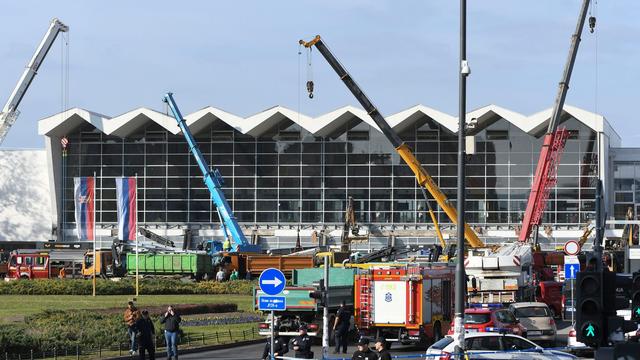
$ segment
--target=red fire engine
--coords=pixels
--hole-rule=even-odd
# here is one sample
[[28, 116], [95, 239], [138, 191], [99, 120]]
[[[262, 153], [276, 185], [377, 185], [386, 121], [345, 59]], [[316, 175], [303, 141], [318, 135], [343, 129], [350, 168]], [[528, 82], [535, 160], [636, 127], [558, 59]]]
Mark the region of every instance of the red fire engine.
[[447, 333], [452, 325], [453, 317], [454, 282], [455, 276], [453, 268], [442, 264], [435, 264], [431, 266], [397, 266], [372, 269], [355, 276], [355, 301], [354, 311], [356, 323], [362, 336], [383, 336], [390, 342], [400, 342], [404, 344], [417, 344], [426, 345], [438, 340]]
[[51, 278], [52, 272], [54, 277], [58, 275], [60, 268], [51, 266], [51, 262], [49, 254], [45, 252], [31, 251], [22, 250], [19, 252], [15, 251], [10, 253], [7, 278], [14, 279], [26, 279], [47, 278]]

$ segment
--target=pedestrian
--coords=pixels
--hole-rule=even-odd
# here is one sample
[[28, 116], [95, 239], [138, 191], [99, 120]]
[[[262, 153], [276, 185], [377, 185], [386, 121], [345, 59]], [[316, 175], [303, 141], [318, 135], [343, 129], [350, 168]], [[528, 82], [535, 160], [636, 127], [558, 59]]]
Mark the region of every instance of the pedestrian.
[[291, 339], [289, 343], [289, 349], [294, 351], [295, 358], [308, 359], [313, 359], [314, 354], [311, 349], [312, 342], [310, 338], [307, 334], [307, 329], [306, 325], [300, 325], [299, 330], [299, 335]]
[[173, 306], [169, 305], [165, 314], [161, 317], [160, 321], [164, 326], [164, 332], [167, 350], [167, 356], [169, 360], [175, 359], [176, 360], [178, 359], [178, 354], [177, 345], [179, 329], [180, 329], [179, 325], [181, 321], [181, 317], [174, 310]]
[[239, 274], [237, 270], [238, 269], [234, 269], [231, 274], [229, 278], [230, 281], [234, 280], [238, 280], [239, 276]]
[[347, 354], [348, 337], [351, 315], [350, 311], [347, 309], [344, 301], [342, 301], [338, 310], [337, 309], [335, 320], [333, 325], [333, 329], [335, 336], [335, 348], [333, 354], [338, 354], [342, 346], [342, 353]]
[[357, 345], [357, 351], [355, 351], [352, 357], [352, 360], [378, 360], [378, 355], [369, 348], [369, 341], [367, 338], [361, 337]]
[[137, 344], [135, 324], [139, 320], [141, 316], [140, 311], [136, 307], [133, 301], [129, 301], [126, 309], [124, 313], [124, 320], [127, 326], [127, 333], [130, 340], [130, 349], [129, 351], [130, 355], [134, 355], [137, 349]]
[[223, 282], [225, 280], [226, 276], [224, 269], [225, 268], [220, 267], [220, 268], [216, 275], [216, 280], [219, 282]]
[[[278, 331], [274, 331], [274, 356], [282, 356], [288, 352], [288, 347], [285, 339], [279, 337]], [[270, 359], [271, 338], [269, 337], [265, 346], [261, 360], [265, 360]]]
[[391, 356], [387, 348], [386, 338], [380, 337], [378, 338], [377, 338], [375, 343], [375, 347], [378, 353], [378, 359], [381, 360], [391, 360]]
[[146, 310], [142, 310], [142, 317], [137, 321], [135, 325], [137, 332], [138, 343], [139, 359], [141, 360], [145, 360], [145, 350], [149, 355], [149, 360], [155, 360], [155, 348], [154, 344], [155, 334], [155, 329], [152, 321], [149, 316], [149, 312]]

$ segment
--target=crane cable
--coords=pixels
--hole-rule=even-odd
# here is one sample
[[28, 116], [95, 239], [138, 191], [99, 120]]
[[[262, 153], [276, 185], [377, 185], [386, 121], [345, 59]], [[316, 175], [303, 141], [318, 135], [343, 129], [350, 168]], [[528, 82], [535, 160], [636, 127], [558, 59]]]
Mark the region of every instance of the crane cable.
[[589, 25], [590, 31], [594, 36], [595, 43], [594, 54], [594, 64], [595, 68], [594, 81], [594, 115], [597, 119], [598, 113], [598, 91], [599, 81], [598, 77], [599, 73], [598, 60], [598, 32], [595, 32], [597, 12], [598, 12], [597, 5], [597, 0], [595, 0], [591, 5], [589, 12]]

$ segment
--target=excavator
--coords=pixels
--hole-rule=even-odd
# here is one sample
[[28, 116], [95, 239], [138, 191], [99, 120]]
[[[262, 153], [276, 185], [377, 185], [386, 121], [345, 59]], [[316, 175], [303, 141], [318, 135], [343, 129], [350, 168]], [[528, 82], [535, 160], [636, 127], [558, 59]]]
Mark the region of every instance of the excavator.
[[[413, 172], [420, 187], [427, 190], [453, 223], [457, 225], [457, 212], [454, 206], [450, 204], [448, 199], [435, 182], [410, 149], [409, 145], [402, 141], [399, 136], [390, 126], [378, 110], [346, 70], [335, 57], [323, 41], [319, 35], [309, 41], [300, 40], [299, 44], [310, 50], [314, 47], [318, 50], [359, 102], [384, 135], [390, 142], [400, 156], [410, 168]], [[484, 247], [484, 244], [470, 226], [465, 223], [464, 228], [465, 239], [472, 248]], [[307, 81], [307, 88], [311, 96], [313, 93], [314, 85], [312, 81]], [[436, 218], [431, 210], [432, 219]], [[423, 192], [426, 198], [426, 192]]]

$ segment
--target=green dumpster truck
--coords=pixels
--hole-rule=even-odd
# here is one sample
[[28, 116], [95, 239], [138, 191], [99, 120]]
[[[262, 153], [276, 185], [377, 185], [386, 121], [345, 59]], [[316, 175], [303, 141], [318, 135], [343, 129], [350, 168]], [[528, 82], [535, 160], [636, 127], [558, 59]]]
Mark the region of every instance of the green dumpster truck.
[[[298, 329], [301, 324], [306, 324], [308, 328], [308, 336], [322, 338], [322, 323], [323, 309], [316, 299], [310, 297], [310, 293], [318, 290], [318, 283], [324, 280], [324, 268], [308, 268], [292, 270], [292, 286], [287, 286], [279, 296], [284, 296], [286, 300], [286, 310], [275, 312], [275, 327], [281, 336], [298, 336]], [[358, 269], [350, 268], [330, 268], [329, 279], [328, 297], [327, 301], [332, 325], [335, 314], [342, 300], [352, 312], [354, 297], [354, 278]], [[270, 336], [270, 317], [268, 316], [266, 321], [259, 324], [259, 333], [264, 336]], [[267, 296], [256, 286], [253, 293], [254, 308], [258, 311], [258, 300], [260, 296]]]
[[[138, 271], [140, 275], [188, 276], [198, 280], [211, 278], [215, 275], [210, 256], [206, 254], [188, 253], [142, 253], [138, 255]], [[126, 259], [126, 264], [127, 274], [131, 276], [136, 276], [136, 253], [128, 253]]]

